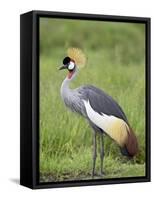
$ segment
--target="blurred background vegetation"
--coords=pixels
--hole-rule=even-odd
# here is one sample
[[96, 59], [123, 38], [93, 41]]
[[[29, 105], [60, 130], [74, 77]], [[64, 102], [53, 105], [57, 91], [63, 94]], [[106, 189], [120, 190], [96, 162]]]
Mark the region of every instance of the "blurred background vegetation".
[[[40, 21], [40, 181], [59, 181], [70, 180], [91, 179], [90, 175], [92, 167], [92, 131], [85, 120], [81, 117], [68, 111], [61, 99], [60, 92], [61, 84], [66, 75], [66, 71], [58, 71], [58, 67], [62, 65], [62, 61], [66, 54], [68, 47], [78, 47], [83, 49], [88, 59], [86, 67], [82, 69], [70, 87], [74, 88], [86, 84], [91, 84], [104, 90], [116, 100], [121, 106], [125, 112], [138, 138], [140, 150], [138, 155], [132, 160], [128, 160], [121, 155], [117, 146], [111, 139], [105, 136], [105, 155], [104, 166], [106, 174], [104, 178], [113, 178], [122, 177], [141, 176], [145, 176], [145, 75], [145, 25], [135, 23], [101, 22], [94, 21], [59, 19], [41, 18]], [[96, 169], [99, 170], [100, 161], [98, 156]]]

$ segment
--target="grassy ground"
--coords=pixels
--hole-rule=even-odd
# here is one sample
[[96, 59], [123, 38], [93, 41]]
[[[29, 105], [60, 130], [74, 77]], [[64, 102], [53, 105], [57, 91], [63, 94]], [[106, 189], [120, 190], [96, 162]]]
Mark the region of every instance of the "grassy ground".
[[[140, 176], [145, 176], [145, 101], [144, 56], [144, 26], [135, 24], [88, 22], [79, 21], [75, 23], [71, 20], [65, 21], [61, 20], [43, 19], [41, 21], [40, 47], [41, 51], [40, 60], [40, 181], [61, 181], [68, 180], [91, 179], [90, 175], [92, 167], [92, 131], [85, 120], [80, 116], [68, 111], [61, 99], [60, 94], [60, 87], [62, 82], [66, 75], [67, 71], [58, 71], [58, 67], [62, 64], [62, 60], [66, 55], [66, 47], [75, 46], [83, 48], [88, 58], [87, 66], [81, 70], [76, 79], [71, 86], [73, 88], [86, 84], [92, 84], [102, 89], [112, 96], [121, 106], [124, 110], [138, 138], [140, 150], [138, 155], [132, 160], [128, 160], [121, 155], [117, 146], [112, 140], [107, 137], [104, 138], [105, 148], [105, 152], [104, 169], [106, 173], [105, 178]], [[100, 161], [98, 155], [96, 170], [99, 171]]]

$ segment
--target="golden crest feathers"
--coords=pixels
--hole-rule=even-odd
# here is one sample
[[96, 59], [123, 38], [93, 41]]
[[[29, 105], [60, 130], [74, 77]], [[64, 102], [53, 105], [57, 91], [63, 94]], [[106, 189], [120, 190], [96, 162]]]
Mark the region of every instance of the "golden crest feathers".
[[73, 60], [74, 60], [78, 67], [81, 68], [79, 67], [84, 67], [86, 63], [86, 59], [87, 61], [86, 57], [81, 49], [75, 48], [69, 48], [67, 52], [67, 55]]

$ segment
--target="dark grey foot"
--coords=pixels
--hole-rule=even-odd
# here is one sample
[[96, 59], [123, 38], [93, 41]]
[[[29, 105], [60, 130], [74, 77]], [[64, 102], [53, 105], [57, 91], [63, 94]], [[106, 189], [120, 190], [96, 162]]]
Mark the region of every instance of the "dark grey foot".
[[103, 171], [104, 172], [96, 173], [96, 171], [93, 175], [92, 173], [92, 178], [98, 177], [102, 177], [105, 176], [105, 172]]
[[94, 178], [100, 176], [100, 174], [95, 172], [93, 173], [92, 174], [92, 178]]
[[92, 178], [93, 178], [98, 175], [94, 172], [92, 172]]
[[100, 174], [101, 176], [105, 176], [106, 175], [104, 171], [101, 171]]

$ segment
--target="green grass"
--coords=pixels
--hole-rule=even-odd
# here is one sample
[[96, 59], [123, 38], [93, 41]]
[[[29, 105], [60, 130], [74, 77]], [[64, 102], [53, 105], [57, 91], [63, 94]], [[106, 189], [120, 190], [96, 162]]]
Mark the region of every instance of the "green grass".
[[[92, 159], [92, 131], [85, 119], [78, 115], [67, 110], [61, 99], [60, 92], [60, 87], [62, 82], [66, 75], [67, 71], [58, 71], [58, 67], [61, 65], [62, 61], [66, 54], [67, 47], [72, 46], [82, 47], [85, 50], [88, 60], [86, 67], [82, 69], [71, 85], [72, 88], [78, 87], [85, 84], [92, 84], [102, 89], [112, 96], [121, 106], [125, 112], [137, 136], [139, 143], [139, 153], [132, 161], [128, 160], [121, 155], [117, 146], [112, 140], [107, 137], [104, 138], [105, 152], [104, 169], [106, 173], [104, 178], [130, 177], [135, 176], [145, 176], [145, 103], [144, 54], [144, 25], [139, 24], [135, 24], [90, 22], [79, 21], [75, 24], [71, 19], [64, 23], [62, 20], [42, 19], [41, 24], [40, 45], [41, 49], [40, 62], [40, 181], [59, 181], [70, 180], [91, 179]], [[100, 161], [98, 154], [96, 170], [99, 171]]]

